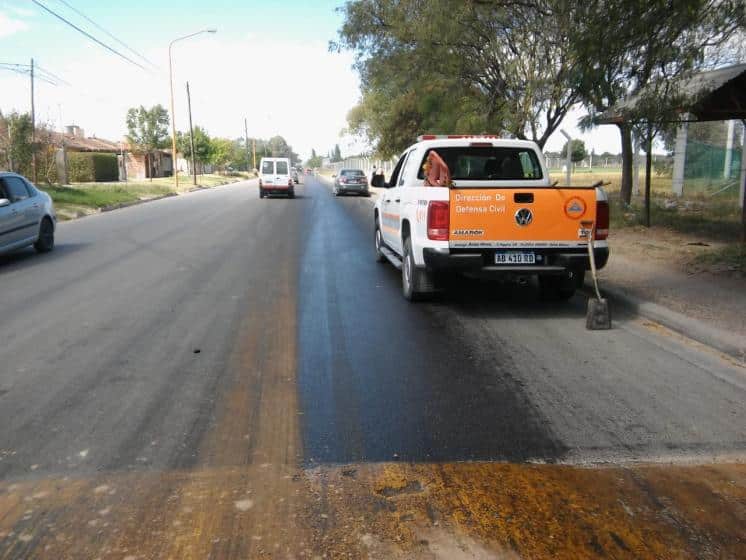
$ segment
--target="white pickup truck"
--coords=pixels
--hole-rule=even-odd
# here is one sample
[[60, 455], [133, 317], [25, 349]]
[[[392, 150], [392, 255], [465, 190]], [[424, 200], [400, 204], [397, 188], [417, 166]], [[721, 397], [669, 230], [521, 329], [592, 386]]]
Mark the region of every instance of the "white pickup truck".
[[402, 271], [403, 296], [411, 301], [440, 289], [440, 279], [455, 272], [518, 278], [538, 276], [542, 296], [548, 299], [569, 299], [583, 282], [585, 271], [591, 268], [586, 237], [593, 233], [596, 267], [601, 269], [608, 260], [609, 209], [607, 196], [601, 187], [562, 187], [551, 184], [542, 152], [534, 142], [499, 138], [495, 136], [424, 135], [402, 154], [374, 207], [375, 252], [378, 262], [389, 261]]

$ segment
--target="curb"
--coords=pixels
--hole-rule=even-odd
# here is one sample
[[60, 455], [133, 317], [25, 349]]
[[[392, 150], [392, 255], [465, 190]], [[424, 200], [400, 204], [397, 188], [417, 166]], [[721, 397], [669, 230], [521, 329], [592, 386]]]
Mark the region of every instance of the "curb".
[[[602, 294], [633, 313], [658, 323], [686, 337], [711, 347], [740, 361], [746, 363], [746, 342], [742, 338], [731, 333], [709, 325], [700, 320], [692, 318], [658, 304], [640, 298], [621, 289], [606, 286], [601, 289]], [[594, 297], [592, 285], [586, 284], [582, 290], [590, 297]]]
[[143, 199], [106, 206], [99, 209], [101, 213], [125, 208], [145, 203], [164, 199], [165, 198], [169, 198], [174, 196], [178, 196], [178, 193], [174, 192], [151, 198]]

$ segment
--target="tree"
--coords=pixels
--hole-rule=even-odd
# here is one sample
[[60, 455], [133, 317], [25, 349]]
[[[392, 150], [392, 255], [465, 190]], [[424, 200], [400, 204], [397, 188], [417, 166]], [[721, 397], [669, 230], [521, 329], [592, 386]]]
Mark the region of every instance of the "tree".
[[292, 148], [283, 137], [278, 135], [269, 139], [268, 144], [271, 157], [288, 157], [291, 161], [291, 165], [301, 160], [298, 155], [298, 154], [293, 151]]
[[[571, 142], [571, 161], [574, 163], [578, 163], [584, 160], [587, 155], [587, 153], [584, 141], [577, 139], [573, 139]], [[567, 141], [562, 148], [562, 155], [566, 158], [567, 150]]]
[[234, 144], [231, 140], [223, 138], [212, 138], [210, 141], [210, 149], [209, 162], [219, 169], [223, 170], [228, 164], [233, 153]]
[[[202, 166], [210, 162], [212, 151], [212, 146], [209, 134], [201, 126], [193, 126], [194, 157], [198, 172], [202, 174]], [[179, 133], [177, 135], [177, 146], [179, 151], [190, 161], [192, 156], [190, 138], [188, 133]]]
[[340, 162], [343, 160], [340, 149], [339, 144], [335, 144], [335, 146], [333, 150], [330, 158], [331, 162]]
[[[127, 113], [126, 120], [128, 132], [128, 140], [135, 150], [146, 154], [149, 166], [152, 166], [153, 155], [157, 150], [165, 148], [169, 142], [168, 127], [170, 122], [168, 113], [164, 107], [159, 104], [147, 109], [141, 105], [139, 108], [130, 108]], [[175, 160], [177, 154], [172, 154]], [[152, 173], [148, 173], [152, 179]]]
[[342, 9], [345, 19], [333, 48], [354, 50], [362, 80], [362, 101], [348, 116], [349, 129], [373, 141], [379, 154], [386, 157], [401, 151], [421, 132], [504, 132], [519, 138], [531, 138], [542, 146], [577, 100], [577, 91], [566, 87], [573, 71], [569, 54], [569, 34], [554, 23], [554, 13], [565, 5], [561, 1], [529, 0], [517, 2], [486, 2], [451, 0], [424, 3], [419, 0], [352, 0]]
[[590, 114], [584, 125], [592, 126], [597, 116], [615, 106], [622, 100], [646, 91], [650, 102], [643, 102], [619, 127], [622, 143], [623, 170], [621, 196], [624, 203], [630, 203], [632, 187], [632, 127], [630, 122], [643, 120], [660, 123], [674, 114], [679, 98], [671, 93], [673, 84], [707, 64], [706, 53], [723, 45], [743, 26], [746, 16], [740, 0], [682, 0], [672, 9], [670, 0], [633, 0], [626, 2], [607, 2], [603, 0], [590, 0], [567, 5], [567, 9], [558, 13], [557, 27], [571, 30], [570, 54], [578, 63], [571, 87], [577, 90], [582, 102]]
[[4, 117], [0, 112], [0, 149], [4, 154], [8, 169], [27, 176], [31, 174], [32, 154], [31, 132], [32, 128], [30, 113], [19, 113], [15, 111]]
[[311, 152], [311, 156], [306, 163], [307, 167], [312, 168], [318, 168], [322, 166], [323, 160], [321, 156], [317, 155], [316, 151], [312, 148]]

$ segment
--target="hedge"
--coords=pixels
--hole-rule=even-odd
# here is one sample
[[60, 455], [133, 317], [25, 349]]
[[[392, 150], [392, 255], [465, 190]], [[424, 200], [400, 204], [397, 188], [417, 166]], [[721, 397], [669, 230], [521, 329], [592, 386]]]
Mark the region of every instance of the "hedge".
[[68, 182], [104, 182], [117, 181], [119, 177], [118, 163], [116, 154], [97, 153], [85, 152], [67, 152], [68, 166]]

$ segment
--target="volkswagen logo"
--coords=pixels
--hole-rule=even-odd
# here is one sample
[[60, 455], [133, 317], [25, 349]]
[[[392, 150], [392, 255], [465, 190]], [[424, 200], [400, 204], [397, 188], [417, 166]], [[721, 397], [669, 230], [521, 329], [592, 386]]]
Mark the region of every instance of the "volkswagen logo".
[[532, 221], [533, 217], [531, 210], [527, 208], [521, 208], [516, 212], [515, 217], [516, 223], [520, 226], [525, 226], [529, 225]]

